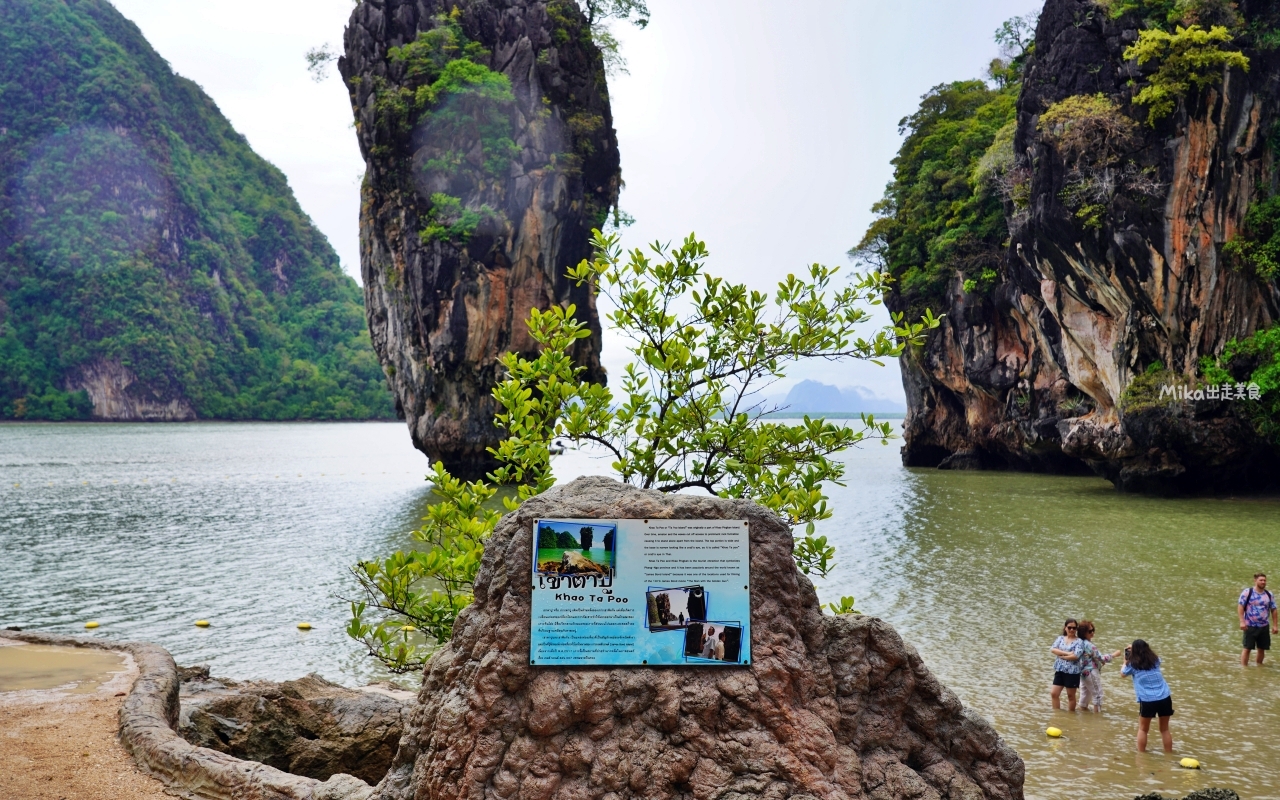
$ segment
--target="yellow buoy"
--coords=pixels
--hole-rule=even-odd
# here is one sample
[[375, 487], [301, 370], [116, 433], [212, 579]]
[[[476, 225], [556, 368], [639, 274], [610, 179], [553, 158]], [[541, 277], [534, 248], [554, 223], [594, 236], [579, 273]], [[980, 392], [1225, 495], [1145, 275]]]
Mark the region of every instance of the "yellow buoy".
[[1200, 763], [1196, 759], [1187, 757], [1180, 760], [1180, 766], [1187, 769], [1200, 769]]
[[1046, 730], [1046, 735], [1052, 738], [1057, 738], [1062, 736], [1062, 732], [1059, 728], [1050, 726]]
[[400, 628], [401, 631], [406, 632], [412, 632], [417, 630], [415, 626], [407, 624]]
[[197, 627], [205, 628], [209, 627], [210, 624], [208, 620], [201, 619], [194, 622]]
[[313, 627], [309, 622], [301, 622], [296, 625], [299, 630], [309, 630]]
[[99, 627], [99, 622], [95, 621], [87, 621], [84, 626], [87, 629], [93, 629]]

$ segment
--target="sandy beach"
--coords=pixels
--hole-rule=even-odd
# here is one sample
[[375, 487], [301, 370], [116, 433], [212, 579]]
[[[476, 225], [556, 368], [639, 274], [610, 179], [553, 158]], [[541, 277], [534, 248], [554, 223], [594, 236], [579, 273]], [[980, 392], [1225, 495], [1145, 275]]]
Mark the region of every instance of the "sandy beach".
[[[0, 639], [0, 797], [40, 800], [171, 800], [159, 781], [142, 773], [117, 739], [118, 710], [138, 673], [132, 659], [128, 654], [70, 648], [23, 645]], [[4, 688], [35, 686], [58, 681], [54, 688]]]

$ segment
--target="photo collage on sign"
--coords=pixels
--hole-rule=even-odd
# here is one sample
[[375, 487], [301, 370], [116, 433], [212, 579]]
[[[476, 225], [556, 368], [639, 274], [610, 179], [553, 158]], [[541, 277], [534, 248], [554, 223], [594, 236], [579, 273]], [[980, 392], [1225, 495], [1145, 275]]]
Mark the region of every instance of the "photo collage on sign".
[[610, 523], [575, 523], [541, 520], [537, 523], [534, 572], [546, 575], [568, 575], [589, 577], [612, 578], [617, 572], [617, 525]]
[[683, 653], [686, 662], [707, 662], [740, 663], [742, 628], [740, 622], [708, 620], [708, 612], [711, 607], [710, 594], [702, 585], [670, 588], [650, 587], [646, 594], [646, 607], [647, 625], [651, 634], [666, 635], [682, 632], [685, 640]]

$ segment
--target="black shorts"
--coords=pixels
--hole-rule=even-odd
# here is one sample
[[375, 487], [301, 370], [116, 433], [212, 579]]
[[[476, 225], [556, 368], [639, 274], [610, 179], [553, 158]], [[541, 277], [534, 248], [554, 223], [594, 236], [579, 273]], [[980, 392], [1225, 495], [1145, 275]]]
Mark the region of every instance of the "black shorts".
[[1248, 650], [1257, 649], [1263, 651], [1270, 650], [1270, 631], [1268, 626], [1265, 625], [1260, 627], [1247, 627], [1243, 632], [1243, 649]]
[[1053, 685], [1074, 689], [1079, 688], [1081, 678], [1080, 674], [1067, 673], [1062, 671], [1055, 671]]
[[1171, 694], [1160, 700], [1154, 701], [1139, 701], [1140, 711], [1140, 717], [1144, 718], [1165, 717], [1173, 716], [1174, 712], [1171, 699]]

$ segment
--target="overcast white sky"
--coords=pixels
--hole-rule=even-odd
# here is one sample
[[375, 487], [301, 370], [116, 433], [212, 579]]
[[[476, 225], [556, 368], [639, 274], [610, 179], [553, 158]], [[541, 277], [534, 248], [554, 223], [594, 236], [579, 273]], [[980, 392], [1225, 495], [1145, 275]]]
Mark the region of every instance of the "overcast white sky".
[[[679, 239], [693, 230], [709, 245], [711, 272], [764, 289], [815, 261], [848, 268], [844, 252], [858, 241], [891, 174], [890, 162], [900, 143], [896, 122], [914, 110], [921, 95], [937, 83], [981, 76], [996, 51], [991, 35], [1003, 20], [1039, 8], [1038, 0], [797, 0], [787, 3], [752, 0], [650, 0], [653, 21], [645, 30], [617, 27], [631, 74], [612, 79], [610, 88], [626, 186], [620, 205], [638, 220], [623, 236], [626, 246]], [[351, 127], [350, 108], [335, 69], [324, 83], [313, 83], [305, 69], [304, 52], [325, 42], [339, 48], [352, 0], [112, 0], [178, 73], [199, 83], [257, 152], [284, 171], [303, 208], [333, 243], [347, 271], [358, 279], [358, 189], [363, 166]], [[903, 398], [897, 367], [851, 363], [791, 371], [792, 381], [808, 377], [830, 384], [867, 386], [883, 396]], [[627, 360], [616, 339], [606, 335], [604, 361], [615, 376]]]

